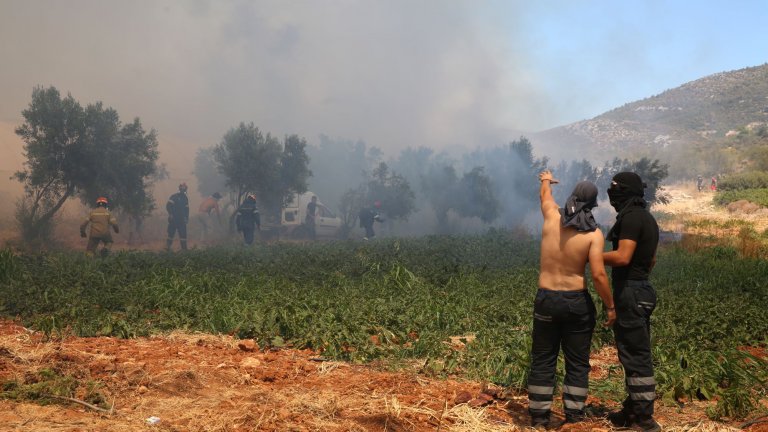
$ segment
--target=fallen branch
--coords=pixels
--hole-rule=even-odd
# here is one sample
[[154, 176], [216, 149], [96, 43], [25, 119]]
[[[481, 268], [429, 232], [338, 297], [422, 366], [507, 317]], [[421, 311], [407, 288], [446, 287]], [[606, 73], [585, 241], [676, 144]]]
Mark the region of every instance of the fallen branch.
[[111, 415], [113, 413], [113, 409], [111, 407], [109, 410], [96, 406], [84, 401], [73, 398], [61, 396], [50, 394], [43, 394], [44, 397], [56, 399], [70, 402], [75, 403], [96, 411], [107, 414]]
[[768, 422], [768, 415], [763, 415], [745, 423], [739, 426], [742, 429], [755, 424]]

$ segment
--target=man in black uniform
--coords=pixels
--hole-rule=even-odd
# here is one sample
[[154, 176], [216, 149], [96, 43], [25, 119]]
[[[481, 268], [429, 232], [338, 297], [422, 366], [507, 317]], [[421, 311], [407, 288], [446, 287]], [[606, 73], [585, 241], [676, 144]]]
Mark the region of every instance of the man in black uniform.
[[649, 275], [654, 265], [659, 236], [659, 229], [656, 221], [649, 211], [647, 202], [643, 198], [645, 185], [638, 174], [631, 172], [623, 172], [615, 175], [608, 190], [609, 201], [618, 213], [616, 222], [607, 235], [607, 239], [612, 242], [613, 250], [603, 254], [605, 264], [612, 267], [612, 285], [617, 317], [614, 329], [619, 359], [625, 370], [626, 387], [629, 393], [623, 404], [623, 409], [609, 414], [609, 419], [614, 425], [622, 427], [638, 426], [644, 431], [654, 432], [662, 429], [654, 419], [655, 383], [651, 352], [650, 329], [650, 318], [657, 301], [656, 293], [649, 281]]
[[305, 224], [308, 230], [310, 239], [315, 241], [316, 237], [316, 224], [317, 198], [316, 196], [312, 196], [311, 201], [307, 204], [306, 211]]
[[376, 200], [372, 206], [362, 208], [359, 213], [360, 227], [365, 229], [366, 234], [365, 235], [364, 240], [368, 240], [375, 237], [375, 233], [373, 227], [375, 221], [382, 222], [384, 221], [380, 216], [378, 211], [381, 206], [381, 202]]
[[245, 245], [251, 245], [254, 240], [254, 233], [256, 229], [260, 229], [260, 214], [256, 205], [256, 196], [251, 193], [246, 198], [237, 210], [235, 222], [238, 231], [243, 233]]
[[187, 226], [189, 215], [189, 204], [187, 194], [187, 187], [186, 183], [182, 183], [178, 186], [179, 191], [170, 197], [166, 205], [166, 209], [169, 215], [167, 232], [168, 234], [166, 250], [170, 252], [172, 245], [174, 236], [178, 231], [181, 248], [183, 250], [187, 250]]

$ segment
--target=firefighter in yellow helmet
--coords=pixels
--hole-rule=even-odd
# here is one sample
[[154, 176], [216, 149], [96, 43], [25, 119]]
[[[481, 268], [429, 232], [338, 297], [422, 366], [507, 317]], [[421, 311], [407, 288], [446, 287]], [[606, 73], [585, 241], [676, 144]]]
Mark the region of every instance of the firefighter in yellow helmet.
[[119, 228], [116, 220], [111, 214], [108, 208], [108, 200], [104, 197], [99, 197], [96, 201], [96, 208], [92, 210], [80, 227], [80, 234], [83, 238], [87, 237], [86, 232], [86, 228], [90, 223], [90, 235], [87, 246], [86, 253], [89, 256], [93, 256], [99, 244], [103, 242], [104, 246], [100, 253], [102, 257], [108, 255], [113, 242], [110, 231], [110, 225], [115, 233], [119, 233]]

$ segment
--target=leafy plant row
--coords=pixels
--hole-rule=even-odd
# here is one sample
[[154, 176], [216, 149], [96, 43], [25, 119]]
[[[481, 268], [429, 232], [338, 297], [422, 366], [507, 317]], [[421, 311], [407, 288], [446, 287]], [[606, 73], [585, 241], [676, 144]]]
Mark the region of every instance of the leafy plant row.
[[[425, 372], [463, 375], [523, 389], [527, 374], [532, 304], [538, 277], [538, 243], [528, 236], [493, 230], [484, 236], [440, 237], [301, 245], [281, 244], [252, 249], [228, 248], [193, 251], [184, 254], [120, 253], [103, 260], [87, 259], [77, 252], [16, 256], [7, 251], [0, 252], [0, 314], [20, 317], [26, 324], [53, 336], [69, 333], [85, 336], [107, 335], [131, 337], [178, 329], [225, 333], [257, 339], [262, 347], [287, 345], [321, 351], [325, 356], [359, 362], [384, 359], [394, 362], [418, 358]], [[674, 248], [661, 251], [653, 277], [660, 301], [653, 319], [654, 353], [660, 392], [668, 401], [684, 398], [718, 399], [711, 416], [745, 416], [765, 394], [768, 367], [764, 358], [750, 354], [749, 348], [763, 349], [768, 341], [768, 295], [765, 282], [768, 262], [722, 255], [716, 247], [693, 253]], [[624, 387], [618, 374], [605, 382], [592, 384], [618, 398]], [[614, 341], [610, 331], [598, 327], [592, 344], [595, 350]]]

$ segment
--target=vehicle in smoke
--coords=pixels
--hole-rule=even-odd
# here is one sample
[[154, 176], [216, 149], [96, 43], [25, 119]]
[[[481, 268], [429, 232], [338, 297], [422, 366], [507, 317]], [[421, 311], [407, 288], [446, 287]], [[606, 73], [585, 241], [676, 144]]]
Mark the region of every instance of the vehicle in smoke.
[[[307, 212], [307, 206], [315, 194], [311, 192], [307, 192], [300, 194], [294, 194], [292, 200], [281, 210], [279, 223], [275, 219], [263, 221], [262, 226], [262, 239], [278, 239], [282, 238], [303, 239], [309, 238], [309, 231], [305, 223]], [[343, 222], [339, 216], [318, 198], [316, 209], [315, 230], [316, 238], [338, 238]]]

